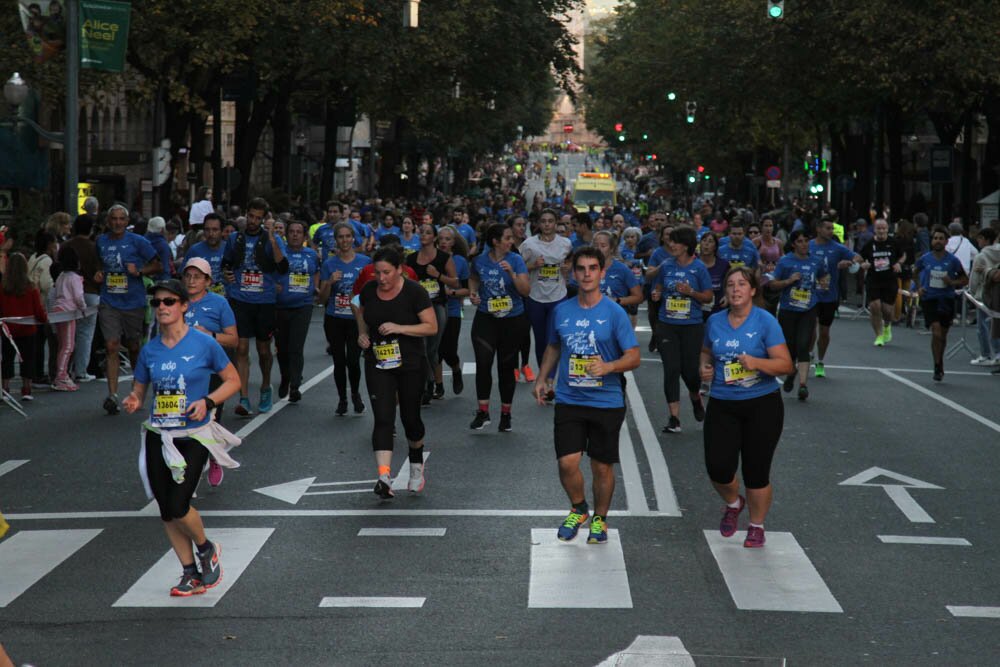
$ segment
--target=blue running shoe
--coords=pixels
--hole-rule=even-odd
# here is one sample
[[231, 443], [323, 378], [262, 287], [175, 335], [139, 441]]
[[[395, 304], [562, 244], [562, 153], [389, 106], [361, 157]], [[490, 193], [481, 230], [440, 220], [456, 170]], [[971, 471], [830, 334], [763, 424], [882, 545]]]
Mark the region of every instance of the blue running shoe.
[[265, 413], [270, 411], [273, 405], [272, 398], [272, 390], [270, 386], [261, 389], [260, 394], [258, 407], [259, 413]]
[[234, 411], [235, 414], [240, 417], [250, 417], [253, 413], [253, 409], [249, 401], [248, 397], [241, 397]]
[[587, 544], [605, 544], [608, 538], [607, 529], [607, 525], [603, 517], [596, 515], [594, 515], [590, 523], [590, 529]]
[[557, 537], [562, 541], [571, 541], [576, 537], [581, 526], [586, 523], [589, 513], [581, 514], [572, 509], [558, 530]]

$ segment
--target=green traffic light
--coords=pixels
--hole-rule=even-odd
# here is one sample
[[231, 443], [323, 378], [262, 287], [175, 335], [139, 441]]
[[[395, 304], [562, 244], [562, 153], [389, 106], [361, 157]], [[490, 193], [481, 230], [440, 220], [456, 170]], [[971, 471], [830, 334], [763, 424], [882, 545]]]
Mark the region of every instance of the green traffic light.
[[625, 140], [625, 134], [624, 136], [623, 134], [618, 136], [618, 140], [621, 142], [624, 142]]
[[688, 115], [687, 118], [687, 122], [693, 124], [695, 121], [695, 117], [691, 115]]
[[706, 180], [710, 180], [710, 175], [706, 174], [704, 176], [705, 181]]
[[783, 13], [783, 9], [780, 5], [774, 4], [769, 7], [769, 16], [774, 19], [780, 19]]
[[692, 184], [696, 182], [696, 178], [692, 175], [688, 177], [689, 183], [693, 183]]
[[676, 100], [677, 95], [673, 92], [669, 92], [667, 95], [667, 100], [672, 101]]
[[648, 140], [648, 138], [649, 138], [647, 133], [643, 133], [642, 138], [644, 140]]

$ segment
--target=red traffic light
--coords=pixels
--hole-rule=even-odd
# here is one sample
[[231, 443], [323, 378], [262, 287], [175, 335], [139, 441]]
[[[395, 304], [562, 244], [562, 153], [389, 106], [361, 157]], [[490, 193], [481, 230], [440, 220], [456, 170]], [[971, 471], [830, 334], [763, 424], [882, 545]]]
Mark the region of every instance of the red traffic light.
[[697, 168], [698, 173], [703, 173], [705, 172], [705, 168], [703, 165], [699, 165]]
[[572, 133], [575, 127], [571, 124], [564, 124], [563, 129], [564, 133]]
[[658, 158], [657, 154], [652, 154], [651, 158], [655, 161], [659, 159]]
[[619, 133], [623, 131], [623, 127], [624, 127], [622, 123], [616, 123], [614, 127], [615, 131]]

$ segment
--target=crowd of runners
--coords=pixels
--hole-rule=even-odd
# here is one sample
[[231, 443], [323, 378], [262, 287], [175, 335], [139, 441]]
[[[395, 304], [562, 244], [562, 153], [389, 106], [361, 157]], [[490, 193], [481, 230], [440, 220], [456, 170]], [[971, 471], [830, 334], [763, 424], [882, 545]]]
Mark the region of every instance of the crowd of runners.
[[[1000, 250], [995, 229], [932, 226], [924, 213], [909, 221], [874, 215], [843, 226], [835, 211], [794, 207], [783, 217], [700, 199], [575, 209], [565, 190], [525, 201], [523, 171], [506, 169], [491, 179], [497, 189], [469, 197], [381, 201], [346, 194], [328, 202], [319, 217], [273, 210], [263, 198], [250, 199], [243, 210], [218, 211], [204, 188], [187, 221], [139, 220], [120, 204], [100, 213], [94, 200], [78, 218], [55, 213], [24, 250], [0, 236], [3, 390], [10, 400], [15, 363], [19, 363], [21, 400], [30, 402], [42, 387], [65, 393], [102, 375], [108, 391], [100, 406], [110, 416], [147, 409], [140, 466], [146, 491], [157, 501], [167, 535], [184, 571], [171, 595], [197, 595], [221, 581], [221, 546], [209, 540], [192, 500], [203, 472], [211, 486], [221, 485], [225, 469], [239, 465], [228, 452], [240, 442], [223, 425], [273, 410], [274, 358], [278, 361], [277, 400], [302, 401], [304, 350], [315, 308], [321, 308], [326, 350], [332, 359], [337, 415], [371, 413], [376, 495], [383, 502], [395, 496], [390, 476], [397, 408], [408, 447], [410, 493], [425, 490], [423, 409], [446, 396], [445, 371], [451, 369], [451, 393], [463, 393], [461, 340], [471, 340], [477, 405], [468, 428], [481, 431], [496, 421], [499, 432], [512, 432], [518, 379], [531, 384], [536, 403], [554, 405], [553, 441], [559, 477], [572, 508], [556, 532], [559, 540], [571, 540], [589, 523], [588, 543], [605, 543], [625, 410], [625, 373], [640, 366], [639, 330], [650, 332], [646, 345], [662, 359], [664, 434], [679, 433], [688, 418], [703, 423], [706, 472], [724, 502], [720, 532], [732, 537], [744, 506], [750, 508], [745, 547], [765, 546], [764, 521], [772, 500], [770, 468], [783, 428], [782, 389], [808, 401], [810, 378], [824, 378], [831, 333], [845, 298], [857, 293], [869, 312], [876, 347], [893, 343], [893, 325], [913, 326], [918, 318], [930, 330], [933, 379], [942, 381], [947, 334], [955, 319], [978, 311], [962, 303], [994, 304], [1000, 277]], [[980, 355], [973, 364], [1000, 366], [998, 325], [979, 312]], [[585, 451], [591, 460], [593, 487], [589, 504], [580, 462]], [[125, 363], [133, 376], [127, 390], [119, 381]], [[261, 384], [250, 382], [255, 357]]]

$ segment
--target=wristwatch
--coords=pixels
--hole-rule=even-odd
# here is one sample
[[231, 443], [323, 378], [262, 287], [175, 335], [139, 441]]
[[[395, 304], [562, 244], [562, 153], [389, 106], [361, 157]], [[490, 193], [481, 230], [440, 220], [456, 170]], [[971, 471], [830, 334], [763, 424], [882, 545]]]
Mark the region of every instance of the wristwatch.
[[211, 411], [215, 409], [216, 405], [215, 401], [206, 395], [203, 399], [206, 405], [206, 411]]

